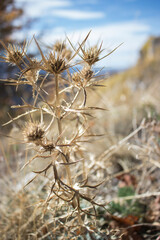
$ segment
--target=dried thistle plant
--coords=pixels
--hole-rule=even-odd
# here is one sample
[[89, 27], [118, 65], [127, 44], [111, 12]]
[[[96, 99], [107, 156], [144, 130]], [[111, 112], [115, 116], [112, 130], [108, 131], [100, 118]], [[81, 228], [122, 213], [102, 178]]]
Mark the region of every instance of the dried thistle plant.
[[[96, 216], [96, 206], [106, 207], [95, 200], [96, 196], [93, 193], [95, 189], [103, 183], [103, 181], [93, 184], [89, 184], [89, 173], [85, 170], [88, 159], [86, 159], [87, 155], [84, 158], [86, 142], [90, 142], [90, 139], [95, 138], [96, 134], [92, 134], [90, 120], [92, 117], [92, 112], [99, 110], [106, 110], [99, 108], [86, 106], [87, 100], [87, 89], [100, 85], [95, 72], [94, 73], [93, 65], [109, 54], [101, 58], [102, 46], [98, 47], [96, 46], [86, 49], [85, 45], [90, 33], [89, 33], [76, 50], [70, 42], [74, 50], [73, 54], [67, 47], [65, 42], [56, 42], [53, 48], [46, 57], [37, 40], [34, 39], [39, 50], [41, 57], [40, 61], [30, 58], [26, 51], [26, 41], [22, 47], [8, 46], [1, 42], [6, 51], [6, 55], [0, 57], [5, 61], [15, 65], [19, 68], [19, 75], [18, 79], [4, 80], [7, 84], [15, 85], [17, 87], [20, 85], [28, 85], [32, 86], [33, 93], [32, 98], [32, 103], [27, 103], [23, 97], [23, 105], [12, 106], [12, 108], [20, 108], [25, 109], [24, 113], [12, 119], [4, 125], [6, 125], [22, 119], [25, 127], [20, 127], [25, 143], [30, 146], [30, 152], [33, 148], [35, 154], [25, 163], [22, 169], [29, 165], [31, 166], [36, 160], [39, 167], [44, 166], [40, 169], [34, 169], [34, 177], [29, 181], [27, 185], [43, 174], [47, 178], [46, 187], [48, 190], [48, 195], [41, 205], [46, 211], [53, 201], [68, 207], [68, 215], [66, 219], [70, 219], [70, 232], [79, 230], [79, 235], [88, 232], [92, 232], [86, 220], [86, 215]], [[78, 55], [81, 57], [80, 62], [83, 69], [72, 70], [74, 58]], [[48, 94], [46, 85], [52, 78], [52, 94]], [[83, 94], [83, 99], [78, 97]], [[43, 69], [44, 75], [40, 75]]]
[[0, 42], [4, 48], [5, 50], [5, 56], [1, 56], [2, 59], [9, 63], [13, 65], [17, 65], [19, 67], [21, 63], [27, 49], [27, 43], [25, 40], [22, 47], [20, 45], [8, 44], [8, 48], [1, 40]]

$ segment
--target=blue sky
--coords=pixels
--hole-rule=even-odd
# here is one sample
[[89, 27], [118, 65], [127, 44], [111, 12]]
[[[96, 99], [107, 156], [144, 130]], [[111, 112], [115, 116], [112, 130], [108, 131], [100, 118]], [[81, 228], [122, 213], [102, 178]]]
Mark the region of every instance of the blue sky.
[[103, 47], [107, 49], [106, 52], [112, 49], [124, 41], [124, 44], [112, 55], [101, 62], [102, 65], [109, 69], [122, 68], [128, 68], [136, 63], [138, 56], [138, 51], [150, 35], [160, 35], [160, 30], [159, 26], [160, 18], [160, 0], [16, 0], [18, 6], [22, 7], [24, 11], [24, 15], [21, 19], [22, 23], [29, 19], [33, 20], [30, 28], [14, 34], [16, 38], [21, 38], [25, 37], [30, 38], [35, 34], [37, 38], [46, 44], [52, 44], [57, 39], [65, 39], [65, 34], [74, 42], [80, 41], [92, 28], [92, 30], [89, 40], [89, 45], [93, 45], [103, 40]]

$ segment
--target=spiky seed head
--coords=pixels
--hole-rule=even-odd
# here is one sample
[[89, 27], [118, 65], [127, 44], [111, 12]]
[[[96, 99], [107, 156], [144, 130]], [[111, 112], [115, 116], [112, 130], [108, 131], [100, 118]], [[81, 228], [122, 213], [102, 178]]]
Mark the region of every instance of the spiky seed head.
[[16, 64], [20, 64], [20, 62], [21, 62], [24, 55], [24, 52], [21, 48], [14, 45], [9, 44], [7, 49], [9, 50], [7, 51], [6, 52], [6, 62], [8, 62], [14, 65]]
[[24, 131], [23, 129], [24, 140], [29, 143], [35, 143], [37, 145], [43, 140], [45, 133], [45, 131], [42, 125], [43, 124], [41, 124], [37, 122], [33, 122], [29, 121], [25, 126]]
[[80, 74], [77, 72], [75, 72], [74, 74], [73, 72], [72, 79], [74, 82], [80, 82], [81, 80]]
[[47, 151], [52, 152], [52, 151], [55, 147], [53, 143], [51, 142], [46, 142], [48, 143], [42, 144], [42, 146], [44, 151]]
[[66, 65], [66, 62], [64, 58], [61, 57], [63, 56], [57, 55], [57, 57], [55, 53], [50, 53], [50, 55], [48, 61], [49, 68], [48, 70], [52, 73], [58, 74], [62, 72], [68, 68], [68, 65]]
[[74, 74], [73, 72], [72, 79], [77, 86], [83, 85], [82, 84], [80, 73], [76, 72]]
[[28, 68], [38, 70], [40, 70], [41, 65], [41, 61], [40, 63], [36, 58], [31, 59], [33, 58], [29, 58], [29, 61]]
[[68, 49], [65, 43], [66, 42], [56, 41], [56, 42], [53, 47], [54, 51], [61, 55], [61, 57], [66, 59], [69, 60], [71, 58], [72, 52], [69, 48]]
[[98, 60], [99, 62], [99, 54], [101, 53], [100, 49], [97, 48], [97, 46], [93, 46], [95, 47], [91, 47], [87, 50], [83, 50], [83, 57], [84, 61], [90, 65], [90, 66], [97, 62]]
[[66, 44], [65, 43], [60, 41], [56, 41], [53, 47], [53, 49], [57, 52], [62, 52], [65, 48], [66, 50]]
[[93, 76], [94, 72], [92, 71], [90, 66], [86, 66], [82, 69], [81, 74], [82, 78], [88, 82], [89, 80], [90, 82], [90, 80]]

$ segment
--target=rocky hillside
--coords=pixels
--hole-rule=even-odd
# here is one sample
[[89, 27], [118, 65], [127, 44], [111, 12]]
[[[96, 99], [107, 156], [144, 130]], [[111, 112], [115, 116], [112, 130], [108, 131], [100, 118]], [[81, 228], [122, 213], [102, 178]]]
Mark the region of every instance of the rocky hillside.
[[98, 93], [99, 94], [95, 93], [95, 101], [97, 102], [97, 106], [101, 106], [105, 107], [110, 110], [103, 116], [104, 122], [104, 127], [111, 129], [116, 134], [125, 135], [133, 130], [133, 123], [139, 123], [144, 118], [150, 117], [154, 118], [158, 116], [159, 117], [160, 108], [159, 106], [160, 96], [159, 98], [160, 86], [159, 82], [160, 80], [160, 37], [150, 37], [144, 45], [140, 51], [139, 58], [135, 66], [123, 72], [115, 74], [107, 79], [106, 84], [106, 88], [100, 89]]
[[[144, 45], [140, 51], [140, 56], [135, 66], [124, 72], [113, 76], [110, 83], [112, 85], [114, 85], [114, 81], [117, 85], [117, 82], [122, 84], [123, 88], [127, 88], [129, 87], [131, 91], [134, 91], [138, 89], [145, 89], [155, 82], [159, 81], [160, 77], [160, 37], [150, 37], [146, 43]], [[126, 87], [124, 87], [124, 84], [126, 84]]]

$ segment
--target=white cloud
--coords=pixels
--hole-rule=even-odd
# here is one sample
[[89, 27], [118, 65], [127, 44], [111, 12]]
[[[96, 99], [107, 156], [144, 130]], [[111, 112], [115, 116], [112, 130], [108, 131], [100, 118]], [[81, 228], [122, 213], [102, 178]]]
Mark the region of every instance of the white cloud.
[[56, 8], [58, 10], [60, 8], [68, 7], [72, 6], [72, 2], [69, 0], [33, 0], [16, 0], [16, 5], [22, 7], [24, 11], [24, 15], [25, 14], [29, 17], [39, 17], [47, 14], [47, 12], [51, 10]]
[[104, 13], [103, 12], [89, 11], [85, 11], [67, 8], [65, 7], [71, 7], [76, 2], [69, 0], [33, 0], [16, 0], [16, 5], [23, 8], [25, 16], [26, 15], [30, 18], [37, 18], [35, 17], [41, 18], [46, 15], [49, 14], [49, 16], [51, 16], [70, 19], [79, 20], [93, 19], [102, 18], [104, 17]]
[[48, 8], [48, 6], [51, 7], [63, 7], [72, 5], [72, 2], [69, 0], [44, 0], [46, 1], [42, 0], [33, 0], [35, 1], [31, 0], [16, 0], [16, 5], [17, 3], [19, 4], [23, 3], [21, 4], [28, 3], [30, 4], [33, 3], [31, 4], [35, 3], [39, 5], [47, 6]]
[[104, 13], [103, 12], [87, 11], [76, 10], [66, 9], [62, 9], [60, 10], [55, 10], [51, 13], [53, 13], [53, 16], [55, 16], [63, 18], [78, 20], [95, 19], [99, 18], [103, 18], [104, 17]]

